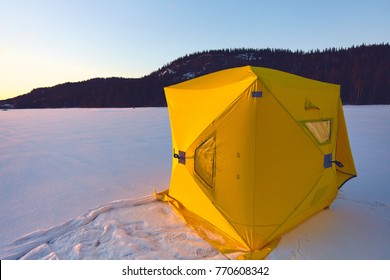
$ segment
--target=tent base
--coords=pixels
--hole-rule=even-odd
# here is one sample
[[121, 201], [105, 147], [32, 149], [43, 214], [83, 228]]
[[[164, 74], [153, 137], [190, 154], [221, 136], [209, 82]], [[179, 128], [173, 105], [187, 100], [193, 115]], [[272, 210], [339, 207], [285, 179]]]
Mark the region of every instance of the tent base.
[[280, 237], [270, 242], [262, 248], [258, 250], [251, 250], [245, 247], [240, 243], [197, 215], [187, 209], [179, 202], [170, 196], [167, 190], [159, 193], [153, 192], [156, 199], [169, 203], [176, 213], [203, 239], [209, 243], [228, 258], [231, 259], [230, 255], [234, 256], [238, 260], [260, 260], [265, 259], [272, 250], [275, 249], [280, 240]]

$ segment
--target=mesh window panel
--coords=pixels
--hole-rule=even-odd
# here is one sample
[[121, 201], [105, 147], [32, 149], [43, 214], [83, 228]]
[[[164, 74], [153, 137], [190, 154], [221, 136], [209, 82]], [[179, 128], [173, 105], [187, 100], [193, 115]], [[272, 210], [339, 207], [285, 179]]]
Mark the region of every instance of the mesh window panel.
[[324, 144], [330, 141], [331, 133], [331, 120], [322, 120], [320, 121], [311, 121], [305, 122], [305, 124], [308, 129], [313, 135], [320, 144]]
[[216, 149], [215, 138], [211, 137], [204, 142], [199, 146], [195, 149], [194, 168], [196, 173], [204, 182], [208, 187], [212, 188], [214, 187], [215, 165], [215, 159]]

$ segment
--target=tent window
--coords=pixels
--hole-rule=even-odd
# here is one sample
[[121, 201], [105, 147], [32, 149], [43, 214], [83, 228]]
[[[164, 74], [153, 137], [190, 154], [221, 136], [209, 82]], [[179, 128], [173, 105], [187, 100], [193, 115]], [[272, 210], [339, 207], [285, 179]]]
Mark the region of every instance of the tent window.
[[305, 124], [308, 129], [312, 134], [318, 142], [320, 144], [325, 144], [330, 142], [331, 136], [331, 129], [332, 123], [330, 119], [329, 119], [324, 120], [306, 121]]
[[195, 151], [194, 164], [195, 173], [197, 174], [208, 187], [212, 189], [214, 188], [215, 170], [215, 161], [216, 149], [215, 138], [211, 137], [198, 146]]

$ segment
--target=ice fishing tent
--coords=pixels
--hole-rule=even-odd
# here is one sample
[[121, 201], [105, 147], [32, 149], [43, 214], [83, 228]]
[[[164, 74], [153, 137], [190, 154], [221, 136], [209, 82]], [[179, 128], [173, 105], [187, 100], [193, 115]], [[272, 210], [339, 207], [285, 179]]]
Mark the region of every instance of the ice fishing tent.
[[265, 258], [282, 234], [317, 212], [329, 206], [335, 198], [339, 188], [349, 179], [357, 175], [350, 148], [340, 95], [340, 86], [309, 79], [283, 72], [265, 68], [246, 66], [220, 71], [165, 88], [172, 133], [172, 172], [169, 190], [161, 194], [160, 198], [170, 203], [181, 217], [203, 237], [223, 253], [242, 252], [241, 258]]

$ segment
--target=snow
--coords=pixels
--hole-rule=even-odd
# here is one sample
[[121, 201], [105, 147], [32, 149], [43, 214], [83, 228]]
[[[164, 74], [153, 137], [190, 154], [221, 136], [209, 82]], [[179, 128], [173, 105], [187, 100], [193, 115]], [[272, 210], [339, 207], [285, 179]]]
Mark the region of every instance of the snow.
[[[199, 237], [175, 214], [168, 204], [156, 201], [152, 192], [165, 190], [169, 185], [171, 166], [171, 139], [167, 108], [131, 109], [49, 109], [0, 111], [0, 259], [227, 259]], [[347, 124], [358, 176], [345, 184], [331, 207], [312, 217], [285, 235], [267, 259], [390, 259], [390, 122], [390, 105], [370, 106], [344, 106]]]
[[[257, 59], [254, 53], [243, 53], [236, 55], [236, 58], [243, 60], [245, 60], [252, 61]], [[258, 59], [261, 60], [260, 56]]]
[[182, 76], [184, 80], [188, 80], [194, 78], [195, 78], [196, 74], [192, 72], [189, 72], [182, 75]]
[[169, 68], [167, 68], [167, 69], [158, 74], [160, 78], [161, 77], [167, 75], [175, 74], [177, 72]]

